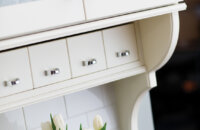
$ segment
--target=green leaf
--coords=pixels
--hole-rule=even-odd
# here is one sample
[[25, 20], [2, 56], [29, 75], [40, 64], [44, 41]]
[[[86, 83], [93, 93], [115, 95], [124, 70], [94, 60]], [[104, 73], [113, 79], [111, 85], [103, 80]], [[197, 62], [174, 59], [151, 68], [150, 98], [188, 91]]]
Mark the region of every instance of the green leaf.
[[103, 127], [103, 128], [100, 129], [102, 130], [106, 130], [107, 123], [105, 123]]
[[68, 125], [66, 123], [66, 130], [68, 130]]
[[58, 129], [61, 130], [61, 128]]
[[52, 129], [55, 130], [56, 130], [56, 128], [55, 124], [53, 120], [52, 114], [50, 114], [51, 121]]
[[80, 130], [82, 130], [82, 124], [80, 124]]

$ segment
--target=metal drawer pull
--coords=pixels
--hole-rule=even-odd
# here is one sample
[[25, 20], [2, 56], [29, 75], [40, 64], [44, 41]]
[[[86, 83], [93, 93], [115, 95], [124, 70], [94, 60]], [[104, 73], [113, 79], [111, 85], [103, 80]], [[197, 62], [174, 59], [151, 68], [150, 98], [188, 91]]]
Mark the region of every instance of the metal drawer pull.
[[92, 65], [97, 64], [97, 60], [96, 59], [92, 59], [88, 61], [83, 61], [82, 64], [84, 66], [88, 66]]
[[130, 52], [131, 51], [127, 50], [123, 52], [117, 52], [117, 57], [123, 57], [130, 56]]
[[20, 79], [17, 78], [17, 79], [10, 81], [5, 81], [5, 86], [7, 87], [11, 87], [19, 84], [20, 83]]
[[60, 69], [58, 68], [56, 68], [51, 70], [47, 70], [43, 73], [45, 73], [45, 76], [51, 76], [56, 75], [60, 73]]

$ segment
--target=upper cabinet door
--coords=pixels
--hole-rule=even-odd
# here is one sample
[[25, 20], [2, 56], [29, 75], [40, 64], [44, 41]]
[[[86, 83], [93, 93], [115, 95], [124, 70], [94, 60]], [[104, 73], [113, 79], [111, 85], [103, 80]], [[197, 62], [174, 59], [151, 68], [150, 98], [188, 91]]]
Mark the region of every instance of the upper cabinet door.
[[0, 7], [0, 39], [4, 39], [6, 38], [18, 36], [26, 34], [38, 32], [61, 27], [73, 24], [78, 23], [85, 20], [85, 17], [82, 0], [38, 0], [36, 1], [28, 2], [20, 4], [5, 6]]
[[144, 10], [152, 8], [159, 7], [170, 4], [177, 3], [177, 0], [84, 0], [85, 4], [86, 14], [88, 20], [92, 20], [96, 19], [103, 18], [111, 16], [120, 15], [126, 13], [130, 13], [132, 12]]

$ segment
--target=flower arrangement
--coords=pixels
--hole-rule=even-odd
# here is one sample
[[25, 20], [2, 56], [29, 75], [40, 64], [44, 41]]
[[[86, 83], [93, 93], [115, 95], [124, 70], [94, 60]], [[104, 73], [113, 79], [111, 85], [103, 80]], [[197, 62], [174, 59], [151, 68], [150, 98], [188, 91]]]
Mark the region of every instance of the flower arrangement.
[[[56, 115], [53, 117], [51, 113], [50, 116], [51, 122], [42, 123], [41, 126], [42, 126], [42, 130], [68, 130], [68, 125], [64, 123], [64, 121], [61, 115], [60, 114]], [[106, 130], [107, 123], [104, 123], [103, 125], [103, 121], [101, 116], [100, 115], [96, 115], [93, 121], [93, 124], [94, 130]], [[80, 130], [93, 130], [90, 128], [84, 128], [83, 129], [82, 124], [80, 124]]]

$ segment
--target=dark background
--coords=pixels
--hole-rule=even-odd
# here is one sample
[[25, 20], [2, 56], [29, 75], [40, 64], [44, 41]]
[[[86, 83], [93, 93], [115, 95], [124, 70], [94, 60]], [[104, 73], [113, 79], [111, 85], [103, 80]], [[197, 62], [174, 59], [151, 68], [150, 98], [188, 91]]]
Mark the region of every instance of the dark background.
[[177, 47], [174, 54], [169, 62], [161, 69], [157, 72], [157, 76], [158, 86], [150, 91], [152, 106], [153, 115], [154, 119], [155, 130], [200, 130], [200, 0], [186, 0], [188, 7], [186, 11], [180, 12], [180, 36]]

